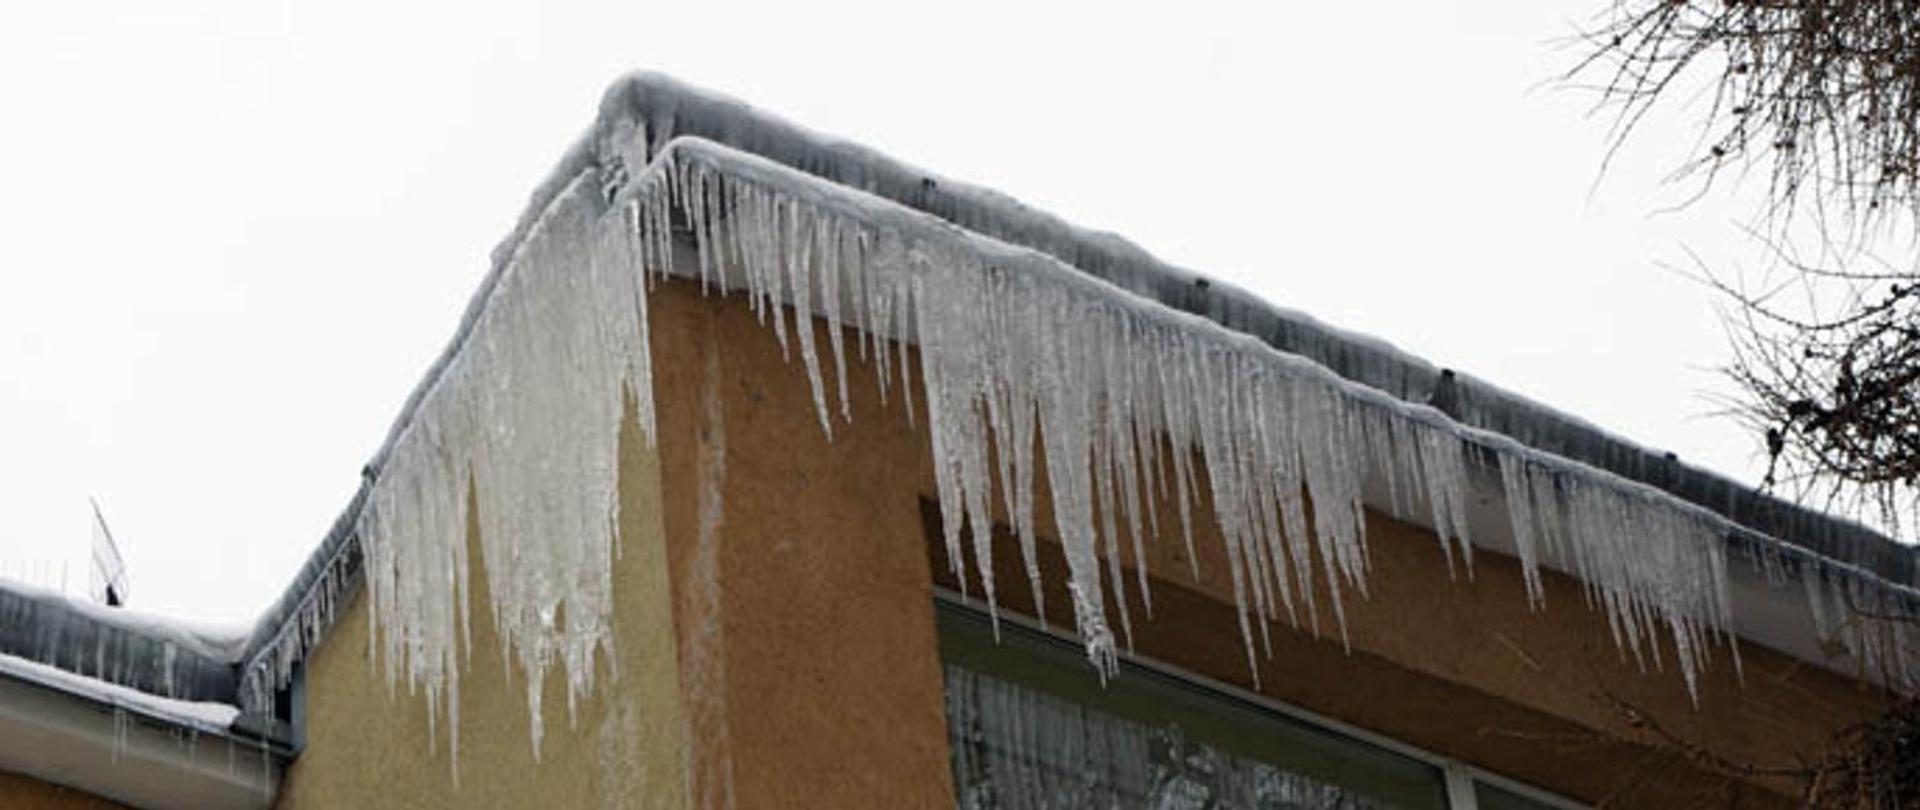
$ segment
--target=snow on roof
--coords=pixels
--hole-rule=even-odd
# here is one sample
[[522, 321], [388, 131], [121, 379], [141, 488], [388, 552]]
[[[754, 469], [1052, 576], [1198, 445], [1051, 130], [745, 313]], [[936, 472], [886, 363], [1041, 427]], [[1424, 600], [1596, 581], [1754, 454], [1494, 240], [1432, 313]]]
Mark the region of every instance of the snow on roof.
[[0, 652], [104, 683], [118, 685], [163, 698], [237, 704], [237, 664], [244, 656], [250, 628], [197, 625], [129, 609], [105, 607], [21, 583], [0, 581]]
[[246, 643], [253, 631], [252, 624], [190, 622], [149, 612], [136, 608], [106, 606], [90, 600], [24, 583], [6, 581], [0, 583], [13, 596], [55, 606], [59, 609], [99, 624], [173, 645], [179, 649], [213, 661], [228, 663], [240, 661], [246, 650]]

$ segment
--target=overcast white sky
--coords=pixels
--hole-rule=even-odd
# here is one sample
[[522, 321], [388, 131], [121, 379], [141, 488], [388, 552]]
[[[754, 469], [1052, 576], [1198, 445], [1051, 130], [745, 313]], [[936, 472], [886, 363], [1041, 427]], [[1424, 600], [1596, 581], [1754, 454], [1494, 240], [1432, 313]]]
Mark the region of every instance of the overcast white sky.
[[127, 547], [136, 607], [201, 620], [247, 622], [278, 594], [345, 504], [392, 417], [440, 347], [530, 191], [590, 118], [603, 87], [629, 68], [656, 68], [949, 175], [994, 186], [1079, 223], [1123, 233], [1163, 257], [1501, 384], [1708, 467], [1753, 480], [1755, 443], [1729, 422], [1707, 416], [1726, 344], [1705, 290], [1660, 265], [1690, 247], [1712, 262], [1752, 262], [1736, 224], [1749, 208], [1721, 192], [1677, 214], [1654, 215], [1692, 191], [1661, 182], [1692, 141], [1692, 130], [1658, 121], [1593, 192], [1608, 121], [1586, 116], [1592, 97], [1539, 86], [1575, 58], [1553, 45], [1604, 1], [1413, 3], [943, 3], [921, 10], [904, 3], [459, 3], [89, 2], [8, 4], [0, 20], [0, 573], [83, 588], [91, 495]]

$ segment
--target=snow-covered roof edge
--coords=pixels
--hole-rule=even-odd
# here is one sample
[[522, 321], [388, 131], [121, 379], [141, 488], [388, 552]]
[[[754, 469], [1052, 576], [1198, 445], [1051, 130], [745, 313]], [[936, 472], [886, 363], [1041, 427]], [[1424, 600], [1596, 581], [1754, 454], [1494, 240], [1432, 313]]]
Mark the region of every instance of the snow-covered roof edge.
[[[1110, 284], [1313, 360], [1341, 376], [1409, 402], [1433, 406], [1465, 425], [1510, 437], [1534, 449], [1574, 460], [1668, 492], [1748, 528], [1903, 583], [1914, 582], [1914, 553], [1871, 530], [1785, 502], [1608, 433], [1586, 422], [1471, 377], [1435, 367], [1382, 341], [1330, 327], [1302, 313], [1274, 307], [1237, 288], [1164, 263], [1119, 236], [1080, 228], [996, 192], [919, 170], [865, 147], [818, 134], [728, 98], [704, 93], [657, 74], [639, 73], [619, 80], [606, 92], [596, 123], [566, 154], [534, 195], [515, 229], [494, 252], [491, 268], [450, 343], [405, 404], [382, 448], [364, 470], [368, 483], [378, 476], [395, 439], [412, 421], [420, 401], [459, 350], [506, 263], [559, 192], [589, 170], [601, 169], [611, 185], [638, 171], [675, 137], [696, 135], [835, 183], [867, 192], [997, 239], [1047, 254]], [[260, 619], [240, 658], [239, 685], [217, 674], [193, 675], [191, 682], [232, 695], [256, 709], [332, 622], [336, 602], [359, 579], [360, 559], [353, 526], [368, 493], [365, 484], [279, 600]], [[60, 667], [94, 645], [77, 636], [67, 643], [21, 645], [17, 654]], [[154, 692], [155, 677], [99, 668], [108, 680]], [[153, 652], [130, 649], [115, 660], [151, 659]], [[34, 621], [61, 622], [42, 611]]]
[[248, 633], [243, 629], [203, 628], [130, 610], [105, 608], [20, 583], [0, 581], [0, 653], [102, 682], [132, 689], [160, 698], [237, 705], [237, 663], [245, 656]]
[[[639, 171], [676, 137], [695, 136], [753, 154], [831, 182], [864, 191], [1005, 242], [1042, 252], [1115, 286], [1254, 337], [1276, 348], [1309, 358], [1341, 376], [1405, 401], [1432, 406], [1461, 423], [1645, 484], [1712, 511], [1741, 526], [1900, 583], [1915, 583], [1915, 552], [1866, 527], [1793, 504], [1610, 433], [1584, 420], [1454, 370], [1437, 367], [1382, 340], [1329, 326], [1304, 313], [1272, 305], [1238, 288], [1162, 261], [1118, 235], [1081, 228], [999, 192], [920, 170], [867, 147], [818, 133], [730, 98], [706, 92], [657, 73], [641, 72], [622, 78], [606, 90], [594, 125], [573, 144], [534, 193], [515, 228], [493, 252], [490, 272], [476, 292], [453, 338], [402, 409], [381, 449], [363, 472], [372, 481], [424, 396], [460, 349], [501, 273], [528, 233], [564, 188], [589, 171], [601, 169], [610, 189]], [[364, 485], [296, 580], [261, 622], [247, 654], [248, 679], [291, 667], [306, 646], [323, 634], [339, 589], [356, 580], [360, 563], [352, 526], [367, 492]]]
[[[535, 212], [565, 179], [590, 166], [621, 164], [632, 172], [676, 137], [697, 136], [923, 211], [972, 231], [1043, 253], [1123, 289], [1253, 336], [1281, 350], [1309, 358], [1348, 379], [1382, 391], [1404, 401], [1433, 406], [1464, 425], [1504, 435], [1523, 444], [1646, 484], [1708, 509], [1748, 529], [1872, 571], [1894, 582], [1915, 583], [1916, 551], [1856, 523], [1801, 507], [1613, 434], [1591, 423], [1458, 371], [1439, 368], [1380, 339], [1339, 329], [1298, 311], [1272, 305], [1239, 288], [1162, 261], [1119, 235], [1079, 227], [996, 191], [926, 172], [861, 145], [820, 134], [732, 99], [695, 89], [663, 75], [643, 72], [624, 77], [606, 92], [594, 129], [568, 155], [528, 209]], [[644, 132], [647, 155], [622, 154], [634, 131]], [[526, 227], [525, 222], [497, 253], [509, 252]]]

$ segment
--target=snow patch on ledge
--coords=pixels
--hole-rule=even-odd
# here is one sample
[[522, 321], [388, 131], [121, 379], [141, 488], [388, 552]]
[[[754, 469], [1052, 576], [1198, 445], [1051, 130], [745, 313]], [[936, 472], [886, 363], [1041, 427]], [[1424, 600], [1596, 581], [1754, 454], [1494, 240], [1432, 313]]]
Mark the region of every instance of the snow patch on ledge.
[[104, 625], [157, 640], [215, 661], [234, 662], [241, 658], [248, 638], [255, 628], [250, 624], [232, 624], [191, 622], [129, 608], [106, 606], [60, 592], [0, 577], [0, 589], [59, 609]]
[[115, 708], [144, 714], [200, 732], [225, 732], [239, 714], [239, 708], [228, 704], [170, 699], [71, 672], [8, 654], [0, 654], [0, 677], [9, 677], [73, 695]]
[[200, 701], [233, 701], [236, 693], [236, 663], [242, 654], [247, 632], [244, 628], [194, 624], [127, 609], [109, 608], [43, 589], [0, 581], [0, 652], [99, 680], [166, 697]]

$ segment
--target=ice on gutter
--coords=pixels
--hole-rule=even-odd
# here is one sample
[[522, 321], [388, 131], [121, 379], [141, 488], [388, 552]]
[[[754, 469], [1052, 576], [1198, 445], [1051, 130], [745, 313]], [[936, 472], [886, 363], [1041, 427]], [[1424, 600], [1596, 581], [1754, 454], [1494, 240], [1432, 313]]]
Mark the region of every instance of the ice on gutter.
[[[1184, 489], [1205, 480], [1224, 534], [1251, 659], [1255, 640], [1246, 623], [1255, 615], [1316, 623], [1310, 582], [1316, 574], [1331, 593], [1334, 623], [1340, 624], [1340, 590], [1366, 588], [1362, 506], [1366, 489], [1384, 482], [1384, 511], [1429, 525], [1468, 555], [1466, 503], [1476, 468], [1496, 469], [1512, 538], [1536, 601], [1544, 597], [1538, 573], [1545, 564], [1578, 576], [1626, 650], [1658, 667], [1663, 633], [1691, 688], [1712, 638], [1731, 629], [1727, 538], [1770, 580], [1799, 579], [1822, 631], [1839, 637], [1871, 672], [1903, 687], [1912, 684], [1910, 626], [1844, 616], [1846, 603], [1876, 614], [1911, 615], [1915, 592], [1858, 567], [1746, 531], [1718, 514], [1650, 487], [1455, 421], [1434, 408], [1406, 402], [1238, 332], [1121, 291], [1046, 256], [716, 144], [683, 137], [656, 158], [670, 181], [641, 184], [633, 199], [642, 244], [662, 244], [663, 210], [682, 209], [700, 245], [702, 282], [745, 289], [781, 337], [780, 302], [792, 303], [800, 324], [815, 310], [873, 336], [903, 330], [919, 347], [951, 560], [961, 559], [962, 528], [986, 525], [993, 472], [1024, 544], [1031, 544], [1032, 439], [1047, 449], [1047, 475], [1070, 568], [1078, 623], [1096, 662], [1111, 657], [1110, 619], [1128, 622], [1117, 563], [1123, 540], [1141, 541], [1140, 489]], [[793, 330], [826, 429], [829, 397], [809, 331]], [[1189, 448], [1201, 451], [1205, 476], [1181, 469]], [[835, 290], [850, 290], [851, 311], [834, 312]], [[734, 257], [738, 276], [720, 279], [727, 266], [709, 256]], [[985, 569], [987, 546], [975, 537], [976, 568]], [[1307, 511], [1303, 491], [1326, 508]], [[1162, 460], [1160, 435], [1174, 450]]]
[[196, 701], [233, 701], [236, 694], [236, 663], [243, 657], [249, 629], [201, 626], [126, 609], [112, 609], [20, 583], [0, 582], [0, 652], [91, 678], [158, 696]]
[[270, 806], [289, 751], [273, 742], [244, 732], [238, 708], [226, 702], [171, 700], [11, 655], [0, 655], [0, 769], [106, 798], [128, 806], [168, 809], [263, 808]]
[[[617, 548], [614, 457], [624, 398], [632, 397], [649, 440], [652, 423], [644, 282], [675, 267], [676, 226], [690, 230], [701, 285], [739, 292], [805, 371], [823, 432], [846, 420], [847, 351], [839, 332], [817, 345], [812, 315], [857, 328], [854, 343], [881, 389], [913, 395], [906, 343], [917, 345], [949, 560], [991, 571], [987, 527], [996, 495], [1015, 524], [1031, 582], [1037, 588], [1033, 483], [1045, 474], [1068, 567], [1076, 626], [1096, 667], [1107, 673], [1131, 624], [1119, 561], [1152, 535], [1143, 491], [1176, 492], [1183, 526], [1203, 480], [1222, 534], [1249, 664], [1270, 620], [1319, 629], [1323, 607], [1343, 634], [1342, 591], [1368, 588], [1363, 510], [1370, 481], [1384, 482], [1391, 514], [1432, 524], [1444, 548], [1470, 565], [1468, 498], [1479, 469], [1496, 470], [1533, 603], [1545, 598], [1538, 572], [1547, 564], [1578, 575], [1624, 649], [1657, 667], [1670, 655], [1690, 687], [1732, 625], [1725, 518], [1654, 489], [1456, 422], [1435, 408], [1406, 402], [1216, 323], [1116, 289], [1049, 256], [711, 142], [680, 137], [630, 179], [584, 171], [551, 200], [490, 289], [470, 334], [394, 441], [355, 529], [364, 550], [376, 645], [392, 682], [427, 694], [430, 714], [457, 724], [459, 673], [470, 620], [465, 503], [474, 498], [495, 623], [526, 679], [534, 750], [539, 748], [540, 686], [549, 667], [563, 671], [570, 706], [593, 687], [594, 656], [612, 649], [610, 564]], [[1816, 613], [1835, 590], [1911, 611], [1915, 594], [1865, 571], [1778, 542], [1756, 546], [1755, 565], [1805, 576]], [[1851, 638], [1854, 654], [1906, 687], [1911, 647], [1904, 626]]]
[[[1132, 618], [1108, 613], [1108, 592], [1128, 587], [1095, 551], [1142, 538], [1136, 523], [1191, 519], [1143, 512], [1138, 487], [1208, 485], [1235, 564], [1243, 618], [1281, 616], [1339, 626], [1339, 600], [1320, 607], [1304, 597], [1314, 576], [1335, 587], [1366, 587], [1361, 496], [1384, 487], [1389, 512], [1429, 523], [1462, 558], [1474, 547], [1462, 495], [1469, 484], [1503, 490], [1514, 547], [1531, 573], [1544, 564], [1581, 575], [1624, 646], [1652, 658], [1663, 626], [1690, 681], [1714, 637], [1728, 631], [1728, 548], [1777, 585], [1807, 588], [1809, 610], [1874, 673], [1910, 686], [1911, 644], [1903, 625], [1855, 621], [1849, 609], [1910, 616], [1912, 556], [1867, 531], [1753, 494], [1501, 391], [1161, 264], [1117, 237], [1087, 233], [993, 193], [940, 179], [660, 78], [642, 75], [610, 90], [597, 127], [566, 157], [503, 249], [455, 338], [403, 412], [353, 505], [249, 646], [247, 695], [258, 702], [330, 624], [334, 603], [358, 577], [363, 546], [390, 671], [444, 700], [457, 687], [456, 642], [467, 626], [461, 522], [468, 469], [482, 505], [483, 554], [532, 554], [525, 571], [497, 571], [494, 604], [528, 673], [560, 665], [574, 690], [590, 688], [591, 656], [605, 647], [601, 559], [618, 541], [606, 532], [606, 469], [622, 390], [650, 404], [644, 357], [644, 302], [631, 279], [670, 267], [675, 226], [691, 225], [704, 280], [746, 292], [783, 344], [789, 340], [783, 303], [860, 327], [866, 360], [883, 380], [906, 366], [887, 357], [890, 336], [918, 343], [923, 364], [926, 396], [950, 546], [959, 547], [998, 494], [1030, 543], [1032, 475], [1049, 474], [1070, 555], [1077, 613], [1095, 661], [1105, 660]], [[554, 459], [514, 444], [523, 425], [488, 421], [528, 411], [536, 395], [510, 390], [532, 376], [577, 396], [588, 415], [551, 439], [583, 451], [581, 468], [556, 471], [581, 486], [561, 493], [535, 479]], [[811, 346], [811, 329], [790, 332], [829, 431], [845, 378], [844, 346]], [[560, 370], [527, 368], [539, 344], [587, 358]], [[1021, 437], [1042, 441], [1055, 461], [1038, 471]], [[627, 230], [616, 230], [602, 194], [619, 193]], [[1201, 447], [1206, 470], [1185, 469], [1189, 455], [1162, 447]], [[1307, 515], [1296, 494], [1304, 487], [1326, 508]], [[521, 498], [539, 521], [514, 517], [507, 498]], [[1019, 298], [1049, 301], [1052, 310], [1016, 305]], [[991, 490], [995, 473], [1015, 486]]]
[[1304, 313], [1275, 306], [1242, 290], [1161, 261], [1118, 235], [1081, 228], [995, 191], [929, 173], [868, 148], [813, 131], [730, 98], [708, 93], [661, 75], [641, 72], [624, 78], [606, 92], [594, 130], [564, 159], [555, 176], [567, 177], [603, 165], [640, 166], [654, 154], [642, 147], [638, 161], [631, 154], [641, 142], [655, 150], [683, 135], [711, 140], [835, 183], [869, 193], [1007, 243], [1027, 247], [1130, 292], [1217, 323], [1323, 365], [1339, 375], [1408, 401], [1433, 405], [1461, 423], [1511, 437], [1525, 445], [1639, 481], [1708, 508], [1756, 532], [1810, 548], [1823, 555], [1865, 567], [1897, 582], [1915, 581], [1915, 552], [1856, 524], [1787, 503], [1609, 433], [1587, 421], [1528, 400], [1467, 375], [1440, 369], [1379, 339], [1327, 325]]

